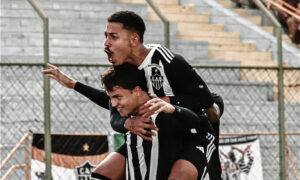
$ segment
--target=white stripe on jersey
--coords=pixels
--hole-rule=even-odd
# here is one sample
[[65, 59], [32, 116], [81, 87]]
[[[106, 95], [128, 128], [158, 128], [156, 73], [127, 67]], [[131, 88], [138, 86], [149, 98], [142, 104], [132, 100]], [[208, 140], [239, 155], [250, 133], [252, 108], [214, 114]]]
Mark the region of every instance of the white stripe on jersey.
[[[160, 53], [164, 56], [168, 63], [170, 63], [171, 60], [175, 57], [173, 53], [170, 53], [172, 52], [167, 49], [167, 48], [160, 46], [158, 46], [157, 49]], [[167, 55], [167, 59], [166, 57]]]
[[168, 53], [171, 57], [173, 59], [175, 56], [170, 50], [164, 47], [161, 48]]
[[126, 134], [127, 140], [126, 142], [127, 146], [128, 160], [129, 164], [128, 162], [130, 178], [130, 179], [134, 180], [135, 178], [134, 168], [132, 167], [134, 167], [133, 164], [133, 159], [132, 152], [130, 147], [131, 141], [131, 136], [130, 132], [127, 132]]
[[[151, 131], [157, 134], [155, 135], [157, 136], [152, 136], [153, 139], [152, 142], [151, 156], [150, 163], [150, 167], [149, 180], [154, 180], [156, 179], [158, 164], [159, 145], [159, 141], [157, 133], [157, 131]], [[153, 114], [151, 117], [155, 125], [156, 125], [155, 121], [156, 121], [157, 114]]]
[[152, 82], [151, 80], [152, 70], [151, 68], [144, 68], [145, 75], [147, 82], [148, 93], [150, 94], [154, 94], [154, 92]]
[[[207, 166], [206, 165], [203, 171], [203, 173], [200, 179], [201, 180], [203, 180], [204, 176], [205, 178]], [[199, 177], [199, 176], [198, 175], [198, 177]]]
[[215, 137], [209, 133], [208, 134], [206, 138], [211, 141], [210, 142], [209, 145], [208, 143], [206, 154], [207, 162], [208, 164], [210, 160], [213, 152], [215, 149], [216, 148], [214, 143], [213, 143], [215, 139]]
[[166, 57], [166, 56], [159, 47], [158, 49], [157, 47], [157, 51], [161, 52], [160, 53], [168, 63], [170, 63], [172, 59], [170, 58], [172, 57]]
[[129, 161], [128, 163], [128, 158], [126, 158], [126, 180], [130, 179], [129, 178], [129, 163], [128, 165]]
[[[167, 96], [174, 96], [174, 94], [171, 87], [167, 77], [165, 73], [164, 69], [165, 68], [160, 68], [161, 75], [163, 76], [164, 80], [163, 85], [163, 89], [166, 97]], [[163, 67], [163, 65], [161, 61], [159, 61], [159, 65], [162, 67]]]
[[147, 171], [147, 166], [145, 160], [144, 150], [143, 145], [143, 139], [141, 137], [137, 136], [137, 150], [139, 162], [140, 170], [142, 177], [142, 179], [145, 179]]

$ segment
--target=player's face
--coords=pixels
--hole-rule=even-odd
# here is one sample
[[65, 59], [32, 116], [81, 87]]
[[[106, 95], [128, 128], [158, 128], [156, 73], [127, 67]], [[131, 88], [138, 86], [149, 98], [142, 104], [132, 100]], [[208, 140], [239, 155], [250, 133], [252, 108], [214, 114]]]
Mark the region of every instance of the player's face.
[[107, 92], [110, 98], [112, 105], [112, 107], [116, 108], [117, 110], [123, 117], [133, 113], [137, 108], [138, 107], [138, 103], [136, 93], [135, 94], [134, 90], [128, 90], [118, 86], [115, 86], [112, 91], [108, 92]]
[[127, 61], [131, 53], [131, 43], [130, 39], [132, 34], [131, 32], [123, 28], [123, 24], [119, 23], [111, 22], [113, 23], [108, 23], [105, 32], [105, 36], [106, 38], [104, 43], [105, 47], [104, 51], [106, 52], [108, 56], [108, 61], [113, 64], [111, 65], [117, 66], [122, 64]]

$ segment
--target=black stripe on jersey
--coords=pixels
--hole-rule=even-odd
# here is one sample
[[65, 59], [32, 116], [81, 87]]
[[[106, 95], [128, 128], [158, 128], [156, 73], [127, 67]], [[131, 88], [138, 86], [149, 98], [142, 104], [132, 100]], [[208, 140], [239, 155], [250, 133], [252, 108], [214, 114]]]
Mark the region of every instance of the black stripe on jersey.
[[[151, 78], [154, 94], [155, 94], [159, 97], [163, 97], [166, 96], [164, 92], [163, 86], [162, 84], [160, 88], [156, 88], [155, 89], [156, 83], [160, 83], [158, 80], [158, 82], [153, 80], [154, 77], [157, 73], [157, 75], [163, 77], [161, 78], [165, 78], [166, 77], [162, 76], [159, 69], [155, 67], [152, 67], [151, 71], [153, 72], [151, 72], [152, 76]], [[163, 58], [161, 54], [156, 51], [153, 55], [151, 60], [152, 64], [156, 64], [159, 65], [159, 60]], [[156, 85], [158, 86], [160, 86], [160, 85]], [[164, 82], [164, 79], [163, 80]]]
[[131, 145], [130, 145], [131, 147], [132, 157], [132, 161], [134, 169], [134, 172], [135, 180], [142, 180], [142, 177], [140, 169], [139, 160], [138, 153], [136, 148], [132, 148], [133, 147], [137, 147], [137, 135], [133, 135], [133, 133], [130, 138], [131, 138]]
[[[150, 141], [143, 141], [144, 153], [145, 159], [147, 170], [147, 172], [145, 178], [147, 180], [149, 179], [150, 167], [151, 150], [153, 148], [148, 148], [147, 146], [153, 147], [152, 146], [152, 142]], [[147, 150], [150, 150], [148, 153]]]

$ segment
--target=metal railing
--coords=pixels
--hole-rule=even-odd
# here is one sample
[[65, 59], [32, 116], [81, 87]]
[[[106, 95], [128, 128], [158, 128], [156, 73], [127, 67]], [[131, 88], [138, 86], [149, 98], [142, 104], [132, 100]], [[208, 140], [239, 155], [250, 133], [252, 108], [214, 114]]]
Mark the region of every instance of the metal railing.
[[300, 22], [300, 16], [297, 14], [300, 14], [300, 10], [299, 10], [287, 3], [281, 0], [278, 2], [280, 3], [275, 2], [271, 0], [266, 0], [268, 3], [267, 7], [269, 8], [267, 9], [270, 9], [272, 5], [276, 8], [282, 11], [299, 20]]
[[278, 86], [279, 84], [278, 93], [279, 101], [278, 105], [279, 115], [279, 127], [280, 131], [279, 136], [280, 156], [280, 174], [281, 180], [285, 180], [286, 178], [286, 166], [285, 161], [286, 163], [286, 159], [285, 152], [286, 154], [285, 147], [285, 133], [284, 112], [284, 98], [283, 77], [283, 70], [282, 49], [282, 29], [280, 24], [274, 15], [268, 11], [268, 9], [264, 6], [260, 0], [254, 0], [255, 3], [259, 8], [271, 21], [276, 29], [277, 44], [278, 68]]
[[[51, 180], [52, 179], [51, 174], [51, 127], [50, 106], [50, 82], [49, 78], [45, 77], [43, 78], [44, 88], [44, 110], [45, 108], [44, 115], [45, 137], [45, 143], [46, 163], [46, 172], [45, 170], [46, 178], [47, 180]], [[48, 66], [46, 66], [49, 62], [49, 22], [48, 18], [41, 8], [40, 8], [34, 0], [28, 0], [28, 1], [43, 21], [43, 45], [44, 65], [45, 69]]]
[[146, 0], [147, 2], [151, 7], [154, 11], [159, 17], [163, 22], [164, 24], [164, 40], [165, 48], [166, 46], [169, 50], [170, 48], [170, 23], [169, 21], [160, 10], [155, 4], [152, 0]]
[[[277, 66], [271, 67], [233, 66], [214, 66], [193, 65], [195, 69], [207, 83], [212, 91], [222, 95], [224, 97], [225, 109], [221, 122], [221, 133], [226, 135], [242, 133], [247, 134], [253, 133], [257, 134], [273, 132], [272, 136], [261, 136], [262, 148], [261, 150], [264, 155], [269, 155], [263, 157], [264, 175], [268, 179], [279, 171], [279, 151], [278, 140], [280, 130], [277, 123], [279, 115], [278, 107], [278, 99], [275, 97], [277, 92], [273, 90], [278, 88], [277, 79], [279, 70]], [[1, 126], [8, 129], [6, 137], [10, 137], [13, 133], [14, 139], [18, 140], [29, 130], [36, 132], [37, 130], [42, 131], [43, 121], [43, 91], [42, 86], [43, 78], [41, 72], [45, 64], [41, 63], [0, 63], [0, 67], [3, 74], [4, 81], [3, 88], [4, 95], [3, 100], [3, 117]], [[57, 82], [51, 81], [51, 122], [54, 133], [104, 133], [111, 129], [109, 122], [109, 112], [98, 107], [74, 91], [61, 87]], [[297, 123], [300, 102], [299, 91], [291, 91], [285, 90], [285, 96], [292, 95], [293, 101], [285, 101], [285, 117], [289, 132], [284, 133], [288, 136], [290, 152], [293, 154], [294, 162], [289, 165], [295, 164], [294, 169], [299, 170], [299, 160], [297, 136], [288, 133], [294, 132], [299, 134], [299, 123]], [[99, 72], [103, 72], [111, 65], [83, 64], [55, 64], [64, 72], [75, 79], [79, 81], [92, 86], [101, 88], [101, 84], [99, 78]], [[289, 84], [295, 77], [299, 77], [300, 67], [284, 67], [285, 83], [284, 89], [290, 86]], [[21, 160], [20, 155], [11, 160], [9, 166], [16, 164], [25, 164], [25, 160]], [[8, 138], [1, 141], [2, 144], [13, 143], [13, 147], [17, 142]], [[7, 146], [2, 152], [7, 155], [11, 149]], [[21, 176], [20, 172], [16, 171], [11, 177]], [[259, 77], [260, 81], [252, 79]]]

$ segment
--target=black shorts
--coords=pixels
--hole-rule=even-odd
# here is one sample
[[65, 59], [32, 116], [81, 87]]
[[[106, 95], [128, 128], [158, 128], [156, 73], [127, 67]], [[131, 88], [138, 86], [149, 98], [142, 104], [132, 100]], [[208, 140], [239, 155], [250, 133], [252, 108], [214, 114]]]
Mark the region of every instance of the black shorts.
[[183, 159], [188, 161], [192, 163], [196, 168], [198, 171], [198, 179], [200, 180], [204, 178], [210, 167], [212, 155], [213, 156], [218, 154], [214, 153], [215, 149], [216, 151], [216, 146], [215, 135], [214, 135], [210, 133], [205, 134], [207, 135], [200, 136], [197, 134], [188, 135], [187, 139], [184, 143], [184, 148], [180, 156], [179, 155], [179, 159]]

